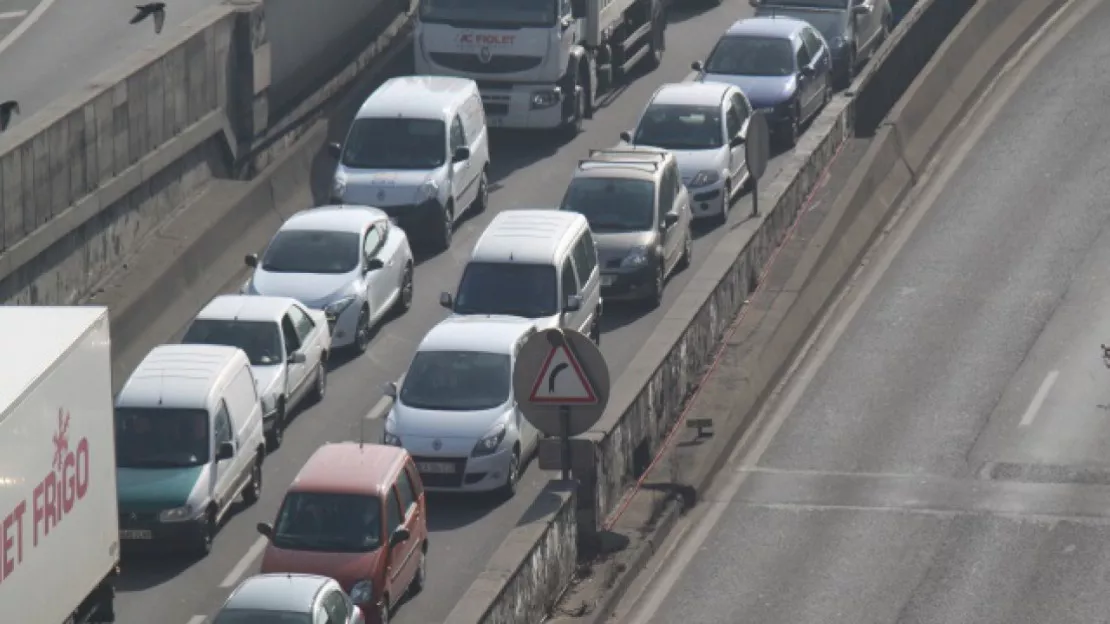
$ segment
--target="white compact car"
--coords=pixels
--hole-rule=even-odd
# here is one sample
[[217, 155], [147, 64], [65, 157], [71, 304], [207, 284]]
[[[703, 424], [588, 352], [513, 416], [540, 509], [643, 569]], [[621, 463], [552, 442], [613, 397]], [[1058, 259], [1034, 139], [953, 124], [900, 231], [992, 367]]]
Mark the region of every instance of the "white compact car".
[[621, 138], [631, 144], [657, 147], [673, 152], [677, 158], [683, 184], [689, 189], [694, 218], [714, 217], [722, 221], [726, 219], [732, 202], [750, 182], [744, 142], [752, 109], [745, 95], [735, 86], [719, 83], [691, 83], [666, 84], [660, 87], [651, 98], [633, 132], [622, 133]]
[[185, 332], [181, 342], [188, 344], [214, 344], [238, 347], [247, 354], [265, 412], [264, 419], [267, 442], [272, 449], [280, 446], [288, 420], [301, 401], [307, 398], [314, 402], [322, 400], [326, 391], [327, 356], [332, 346], [326, 318], [323, 312], [307, 308], [292, 298], [236, 295], [221, 295], [204, 307]]
[[511, 316], [453, 316], [439, 323], [423, 339], [400, 386], [389, 383], [385, 393], [395, 399], [385, 424], [382, 443], [405, 448], [412, 455], [426, 489], [436, 491], [499, 491], [508, 496], [514, 495], [522, 462], [536, 450], [540, 436], [538, 430], [525, 419], [517, 408], [512, 389], [512, 374], [516, 356], [525, 339], [536, 331], [533, 321]]
[[413, 288], [413, 256], [406, 233], [394, 224], [384, 212], [375, 208], [352, 206], [327, 206], [298, 212], [283, 224], [260, 257], [254, 254], [246, 255], [246, 264], [255, 271], [241, 290], [242, 294], [292, 297], [308, 307], [325, 313], [330, 330], [332, 347], [349, 347], [361, 354], [368, 347], [373, 329], [392, 310], [402, 313], [411, 307]]

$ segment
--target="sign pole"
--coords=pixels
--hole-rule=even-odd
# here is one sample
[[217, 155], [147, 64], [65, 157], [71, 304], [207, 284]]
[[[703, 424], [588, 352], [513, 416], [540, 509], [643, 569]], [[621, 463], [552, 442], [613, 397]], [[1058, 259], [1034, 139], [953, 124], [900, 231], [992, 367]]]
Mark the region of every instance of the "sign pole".
[[565, 405], [559, 407], [559, 414], [562, 428], [561, 443], [561, 453], [562, 451], [561, 464], [562, 480], [567, 481], [571, 480], [571, 408]]
[[759, 187], [758, 178], [753, 177], [752, 188], [751, 192], [752, 208], [750, 216], [753, 218], [759, 216]]

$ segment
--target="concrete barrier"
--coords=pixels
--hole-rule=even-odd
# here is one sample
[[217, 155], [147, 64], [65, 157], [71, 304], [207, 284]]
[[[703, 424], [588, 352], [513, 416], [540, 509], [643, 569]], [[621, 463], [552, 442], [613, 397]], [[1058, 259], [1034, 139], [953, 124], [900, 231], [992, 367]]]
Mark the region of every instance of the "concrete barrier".
[[[219, 181], [245, 177], [273, 160], [322, 115], [326, 105], [366, 70], [406, 39], [410, 0], [342, 0], [341, 11], [312, 11], [300, 0], [231, 0], [203, 11], [73, 93], [59, 99], [0, 136], [0, 302], [30, 304], [70, 304], [87, 298], [107, 274], [122, 264], [173, 215]], [[312, 92], [311, 106], [299, 106], [298, 99]]]

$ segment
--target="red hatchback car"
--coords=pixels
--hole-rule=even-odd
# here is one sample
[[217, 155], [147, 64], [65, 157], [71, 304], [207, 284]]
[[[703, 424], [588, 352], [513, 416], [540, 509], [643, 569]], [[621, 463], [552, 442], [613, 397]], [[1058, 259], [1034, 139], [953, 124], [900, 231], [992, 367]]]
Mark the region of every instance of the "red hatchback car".
[[420, 592], [425, 581], [428, 540], [425, 499], [421, 480], [411, 458], [404, 449], [390, 446], [345, 442], [327, 444], [318, 449], [301, 470], [289, 488], [273, 525], [260, 523], [257, 530], [270, 540], [262, 560], [261, 573], [300, 573], [321, 575], [336, 579], [363, 612], [368, 622], [387, 623], [392, 609], [406, 594]]

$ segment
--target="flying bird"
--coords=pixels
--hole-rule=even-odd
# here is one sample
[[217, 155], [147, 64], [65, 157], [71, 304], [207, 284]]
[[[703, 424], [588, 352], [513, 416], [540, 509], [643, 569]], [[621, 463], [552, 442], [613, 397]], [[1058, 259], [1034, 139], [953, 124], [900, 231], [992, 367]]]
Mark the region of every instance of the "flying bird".
[[165, 14], [166, 2], [154, 2], [143, 5], [136, 5], [138, 12], [130, 21], [129, 24], [137, 24], [153, 14], [155, 34], [161, 34], [165, 20]]
[[10, 100], [0, 103], [0, 132], [7, 130], [10, 124], [11, 120], [13, 114], [20, 114], [20, 111], [18, 101]]

